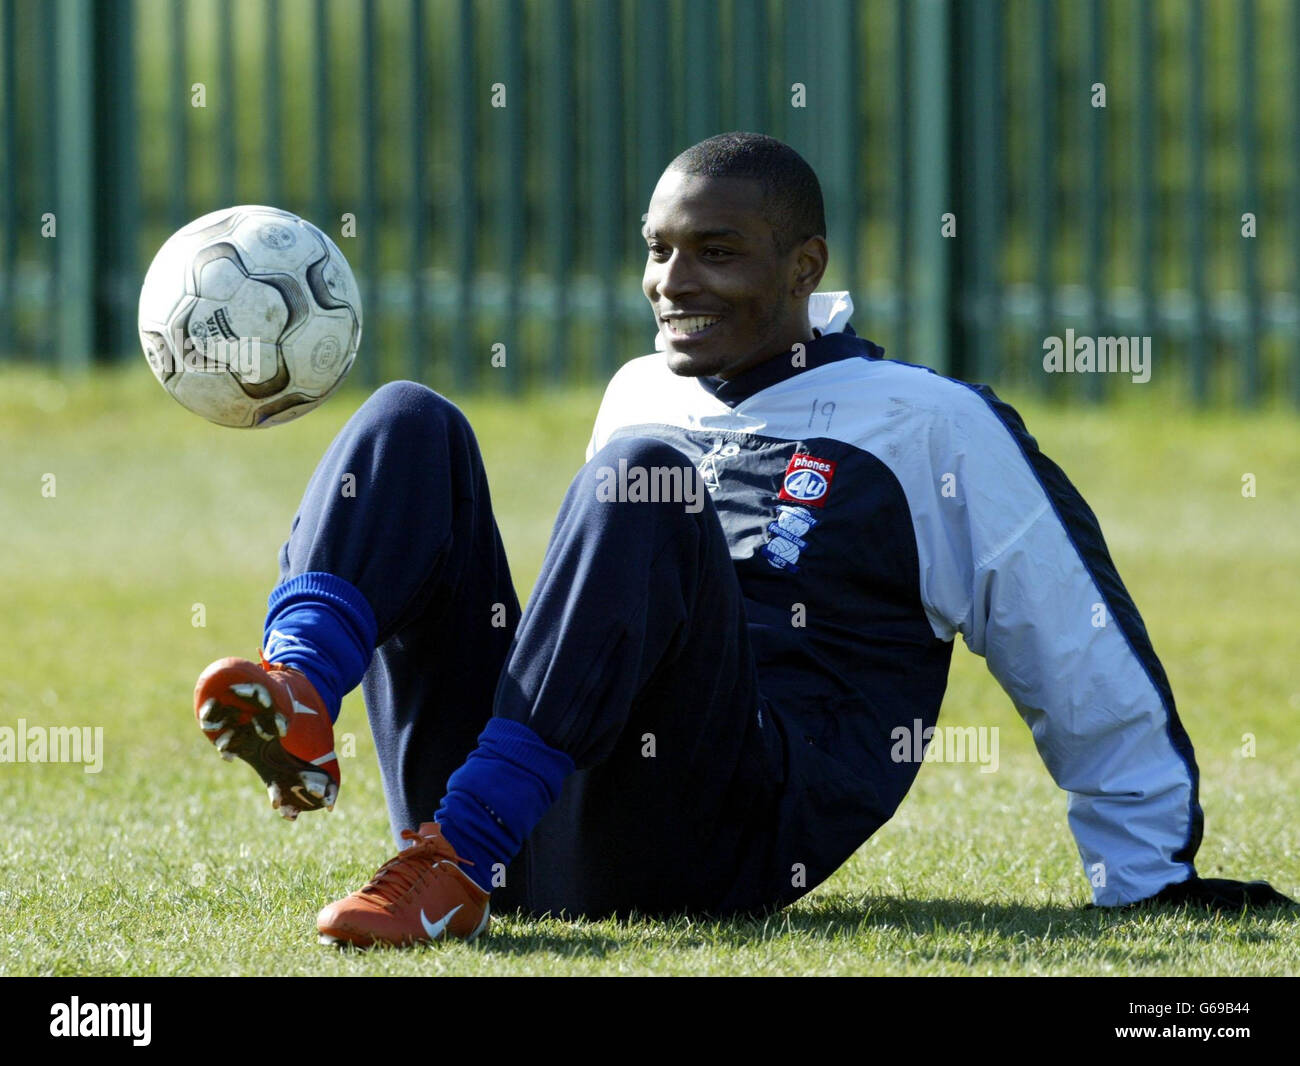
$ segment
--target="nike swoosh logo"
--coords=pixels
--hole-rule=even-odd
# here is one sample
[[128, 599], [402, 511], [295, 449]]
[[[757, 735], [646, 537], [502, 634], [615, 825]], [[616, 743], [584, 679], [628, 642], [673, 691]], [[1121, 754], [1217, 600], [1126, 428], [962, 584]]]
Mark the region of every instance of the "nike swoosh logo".
[[435, 923], [431, 923], [426, 917], [422, 908], [420, 912], [420, 919], [423, 927], [430, 939], [436, 939], [443, 935], [451, 918], [464, 906], [459, 904]]

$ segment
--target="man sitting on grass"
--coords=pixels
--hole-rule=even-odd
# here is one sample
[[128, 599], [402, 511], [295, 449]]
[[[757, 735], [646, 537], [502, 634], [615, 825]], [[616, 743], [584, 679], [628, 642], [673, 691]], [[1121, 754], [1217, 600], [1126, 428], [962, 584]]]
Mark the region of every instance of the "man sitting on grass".
[[331, 729], [344, 694], [362, 682], [399, 852], [361, 889], [320, 911], [323, 940], [362, 945], [477, 936], [489, 923], [489, 900], [534, 914], [751, 913], [788, 905], [829, 876], [896, 811], [920, 767], [896, 731], [932, 734], [957, 633], [982, 657], [1018, 707], [1054, 780], [1069, 793], [1069, 820], [1097, 906], [1193, 902], [1228, 909], [1292, 902], [1263, 883], [1199, 879], [1193, 861], [1203, 833], [1196, 762], [1162, 667], [1085, 501], [994, 393], [894, 360], [852, 330], [849, 294], [815, 292], [828, 263], [822, 197], [814, 171], [789, 146], [757, 134], [724, 134], [690, 147], [660, 177], [645, 220], [645, 287], [663, 350], [626, 363], [607, 386], [585, 463], [567, 490], [532, 599], [520, 615], [474, 435], [460, 410], [430, 389], [404, 381], [380, 387], [353, 416], [319, 462], [280, 555], [281, 581], [271, 594], [261, 662], [221, 659], [200, 676], [195, 703], [200, 726], [225, 756], [251, 762], [283, 816], [334, 805], [340, 778]]

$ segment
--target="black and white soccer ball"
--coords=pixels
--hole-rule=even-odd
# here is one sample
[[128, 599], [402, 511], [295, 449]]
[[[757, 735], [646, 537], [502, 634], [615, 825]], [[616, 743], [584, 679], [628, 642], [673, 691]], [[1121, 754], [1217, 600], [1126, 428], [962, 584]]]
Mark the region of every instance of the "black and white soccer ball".
[[138, 328], [147, 361], [160, 383], [181, 405], [215, 423], [233, 427], [262, 427], [288, 422], [315, 408], [341, 384], [355, 361], [362, 330], [360, 294], [351, 269], [337, 246], [316, 226], [288, 212], [265, 206], [239, 206], [208, 213], [182, 228], [161, 246], [147, 273], [140, 294]]

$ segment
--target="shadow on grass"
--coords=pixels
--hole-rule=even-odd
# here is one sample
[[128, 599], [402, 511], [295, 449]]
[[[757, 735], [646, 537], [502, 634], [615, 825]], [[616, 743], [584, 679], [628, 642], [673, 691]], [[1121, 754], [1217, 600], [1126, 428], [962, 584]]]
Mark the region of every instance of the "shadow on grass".
[[[1022, 955], [1026, 939], [1044, 946], [1066, 941], [1108, 943], [1137, 934], [1210, 942], [1230, 938], [1236, 942], [1265, 943], [1293, 936], [1300, 909], [1270, 909], [1250, 912], [1247, 916], [1221, 915], [1194, 908], [1159, 907], [1135, 912], [1057, 904], [1021, 904], [955, 899], [829, 895], [808, 899], [765, 917], [710, 918], [681, 914], [652, 918], [633, 913], [621, 918], [564, 920], [549, 917], [536, 919], [520, 912], [504, 912], [490, 934], [475, 946], [486, 952], [520, 956], [541, 953], [572, 957], [600, 958], [637, 946], [663, 948], [740, 948], [780, 938], [802, 938], [811, 941], [850, 940], [876, 929], [914, 936], [989, 936], [1014, 939], [1023, 947], [1018, 951], [983, 946], [977, 955], [985, 961]], [[1281, 935], [1256, 923], [1287, 920]], [[938, 949], [937, 955], [965, 961], [966, 953]], [[1155, 946], [1143, 955], [1147, 961], [1158, 961], [1163, 954]], [[1152, 929], [1151, 924], [1172, 922], [1179, 927]]]

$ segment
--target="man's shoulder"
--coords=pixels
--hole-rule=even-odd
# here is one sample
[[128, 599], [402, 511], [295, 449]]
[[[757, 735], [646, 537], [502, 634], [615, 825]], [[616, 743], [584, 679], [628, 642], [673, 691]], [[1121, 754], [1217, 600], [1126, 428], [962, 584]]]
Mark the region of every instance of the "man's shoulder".
[[615, 372], [610, 379], [607, 387], [610, 388], [630, 381], [667, 376], [673, 376], [667, 367], [664, 353], [656, 352], [635, 357], [623, 363]]
[[857, 408], [863, 427], [874, 427], [882, 420], [900, 427], [904, 424], [942, 427], [955, 436], [966, 438], [997, 434], [1020, 423], [1018, 414], [986, 385], [969, 383], [924, 365], [891, 358], [849, 359], [825, 367], [819, 385], [833, 385], [837, 391], [837, 398], [849, 408]]
[[700, 402], [706, 394], [694, 379], [674, 374], [668, 367], [664, 353], [658, 352], [633, 358], [622, 364], [610, 379], [605, 388], [603, 404], [607, 407], [629, 412], [633, 409], [640, 412], [657, 409], [666, 404], [673, 408]]

